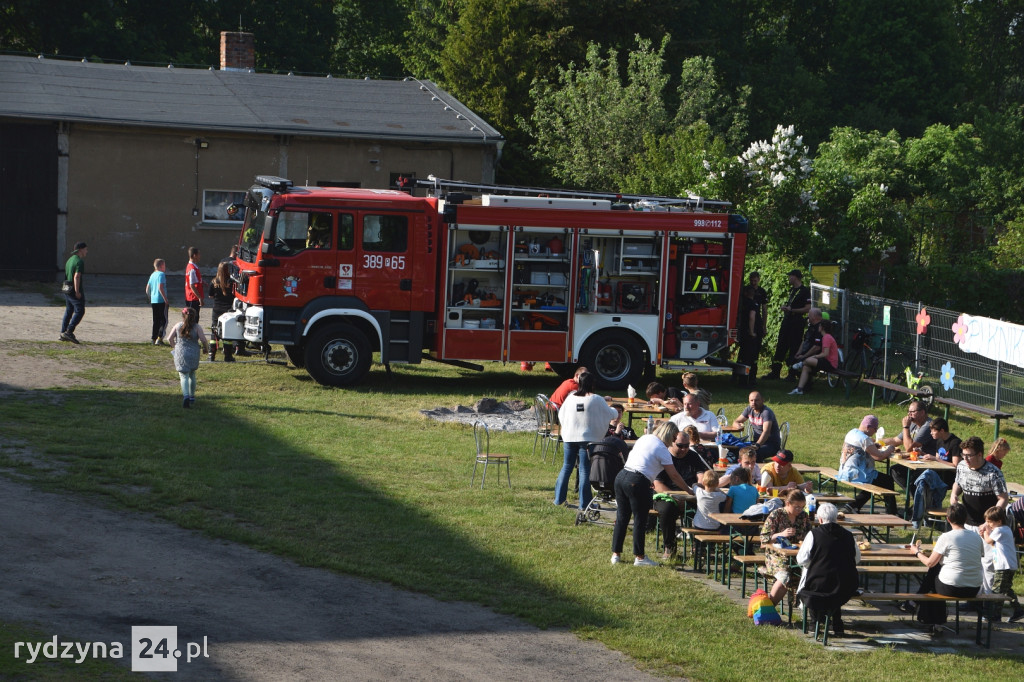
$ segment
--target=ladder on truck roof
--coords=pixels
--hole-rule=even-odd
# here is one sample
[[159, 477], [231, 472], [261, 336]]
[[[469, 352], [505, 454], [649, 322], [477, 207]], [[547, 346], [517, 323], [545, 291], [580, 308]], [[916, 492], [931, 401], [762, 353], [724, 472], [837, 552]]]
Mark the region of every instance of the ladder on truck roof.
[[[690, 196], [685, 198], [586, 191], [534, 188], [519, 186], [506, 186], [472, 183], [441, 179], [429, 174], [428, 179], [415, 179], [416, 186], [431, 188], [433, 196], [442, 197], [449, 193], [470, 192], [485, 194], [543, 197], [553, 197], [596, 200], [608, 200], [614, 203], [623, 203], [630, 204], [636, 209], [670, 209], [674, 208], [692, 211], [703, 211], [709, 209], [724, 209], [732, 205], [729, 201], [710, 200], [697, 196]], [[450, 201], [456, 197], [447, 197]]]

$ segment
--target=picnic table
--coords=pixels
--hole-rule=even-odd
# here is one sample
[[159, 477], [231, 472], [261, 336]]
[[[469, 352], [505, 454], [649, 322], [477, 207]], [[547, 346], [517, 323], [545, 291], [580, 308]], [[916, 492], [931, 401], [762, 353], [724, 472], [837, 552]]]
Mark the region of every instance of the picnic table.
[[652, 416], [659, 419], [671, 417], [674, 413], [664, 407], [656, 406], [646, 402], [637, 402], [632, 405], [628, 405], [624, 406], [624, 414], [627, 419], [627, 425], [632, 429], [634, 418], [639, 417], [644, 418]]
[[[911, 471], [935, 470], [938, 471], [955, 471], [956, 467], [951, 463], [940, 460], [915, 460], [904, 458], [896, 458], [890, 458], [890, 467], [898, 466], [906, 468]], [[907, 485], [905, 488], [905, 510], [910, 509], [910, 492], [912, 487], [908, 474]]]
[[764, 520], [742, 518], [740, 513], [723, 513], [719, 512], [708, 514], [709, 518], [727, 527], [730, 540], [726, 564], [727, 568], [731, 566], [732, 552], [732, 541], [742, 538], [743, 542], [743, 554], [748, 554], [749, 538], [754, 535], [760, 533], [760, 528], [764, 525]]
[[[892, 528], [904, 528], [912, 526], [912, 522], [895, 515], [883, 513], [850, 513], [837, 521], [840, 525], [853, 527], [861, 530], [865, 537], [869, 539], [873, 537], [877, 538], [879, 542], [888, 542], [889, 535]], [[885, 540], [883, 541], [881, 534], [875, 531], [876, 528], [886, 528]]]

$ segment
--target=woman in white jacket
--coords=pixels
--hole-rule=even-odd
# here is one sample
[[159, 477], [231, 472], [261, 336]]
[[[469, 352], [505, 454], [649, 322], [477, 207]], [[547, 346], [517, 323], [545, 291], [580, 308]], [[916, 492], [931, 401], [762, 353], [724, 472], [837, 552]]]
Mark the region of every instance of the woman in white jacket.
[[556, 482], [554, 505], [563, 505], [566, 501], [569, 478], [578, 461], [579, 471], [579, 509], [584, 511], [590, 503], [592, 495], [589, 479], [590, 463], [587, 447], [588, 443], [602, 440], [607, 432], [609, 422], [617, 417], [617, 413], [603, 397], [594, 393], [594, 374], [584, 373], [578, 379], [579, 389], [567, 397], [558, 412], [564, 448], [564, 462]]

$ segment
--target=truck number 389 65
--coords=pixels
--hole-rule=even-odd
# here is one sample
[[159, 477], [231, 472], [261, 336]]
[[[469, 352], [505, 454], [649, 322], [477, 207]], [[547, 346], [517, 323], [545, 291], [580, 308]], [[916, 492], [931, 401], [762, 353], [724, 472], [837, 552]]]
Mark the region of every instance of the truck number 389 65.
[[398, 270], [405, 270], [405, 256], [386, 256], [378, 254], [365, 254], [363, 257], [363, 269], [379, 269], [388, 268]]

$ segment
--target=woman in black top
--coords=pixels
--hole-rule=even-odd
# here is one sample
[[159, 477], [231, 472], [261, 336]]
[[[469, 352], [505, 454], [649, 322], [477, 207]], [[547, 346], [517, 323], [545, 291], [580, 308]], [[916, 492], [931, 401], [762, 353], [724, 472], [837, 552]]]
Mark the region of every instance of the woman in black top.
[[[212, 341], [209, 354], [209, 361], [215, 361], [219, 336], [218, 318], [223, 314], [231, 311], [234, 300], [234, 284], [230, 276], [230, 264], [226, 262], [221, 262], [218, 267], [217, 273], [211, 284], [209, 296], [213, 301], [211, 323]], [[224, 362], [234, 362], [232, 343], [224, 343]]]

